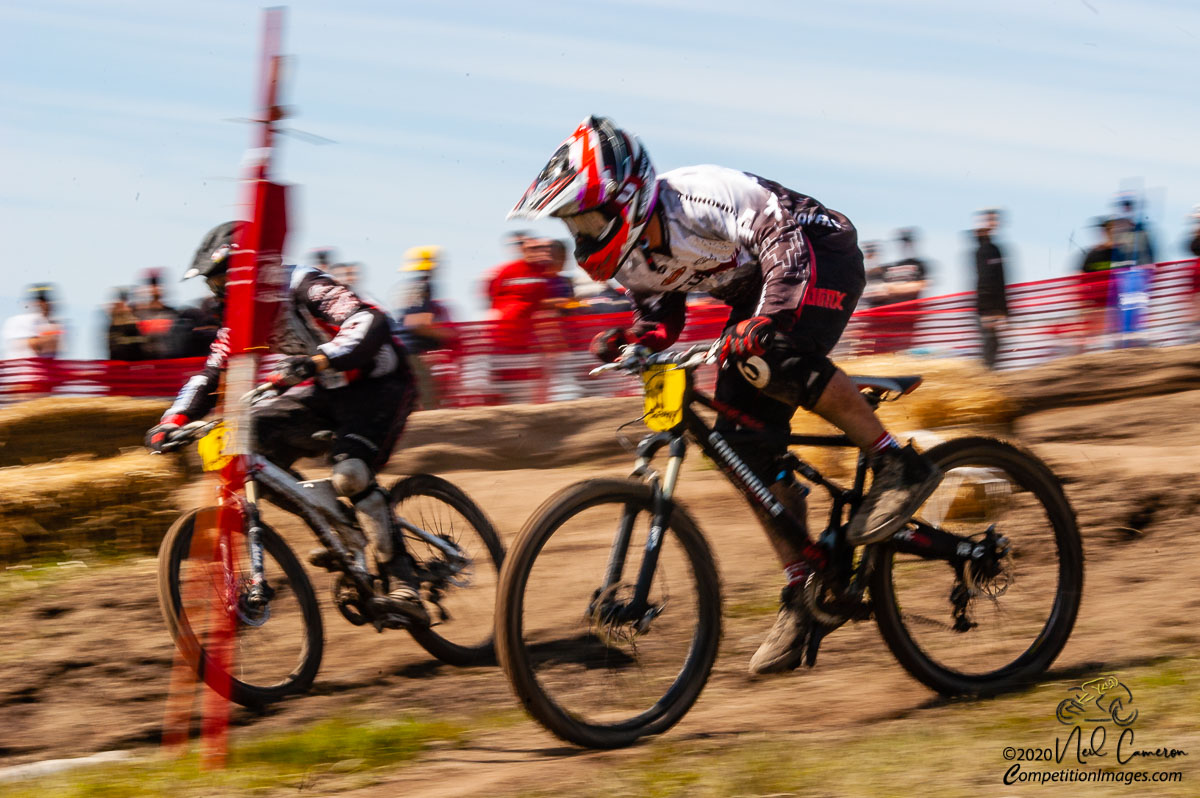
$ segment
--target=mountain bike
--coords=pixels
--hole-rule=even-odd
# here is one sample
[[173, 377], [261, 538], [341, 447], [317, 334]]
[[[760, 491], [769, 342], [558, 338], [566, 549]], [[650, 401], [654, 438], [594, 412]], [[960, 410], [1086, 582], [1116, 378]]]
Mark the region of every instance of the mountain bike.
[[[763, 425], [695, 388], [693, 372], [715, 358], [715, 348], [695, 348], [603, 365], [592, 373], [619, 369], [641, 377], [645, 398], [644, 421], [652, 432], [638, 444], [636, 465], [630, 479], [590, 479], [560, 490], [532, 514], [510, 551], [501, 573], [495, 635], [498, 659], [528, 713], [561, 739], [586, 747], [615, 748], [670, 729], [697, 700], [714, 664], [722, 628], [720, 583], [712, 551], [691, 513], [673, 498], [688, 445], [694, 442], [737, 488], [762, 520], [799, 533], [801, 522], [737, 455], [726, 437], [700, 414], [729, 418], [752, 432]], [[934, 446], [926, 453], [945, 473], [944, 481], [908, 522], [884, 542], [856, 548], [846, 542], [847, 523], [861, 503], [868, 481], [868, 462], [860, 451], [852, 482], [842, 486], [790, 451], [779, 460], [778, 479], [801, 480], [830, 494], [829, 524], [802, 552], [814, 571], [801, 594], [815, 626], [804, 653], [806, 665], [814, 664], [821, 639], [846, 622], [874, 618], [893, 656], [919, 681], [945, 696], [987, 696], [1026, 683], [1044, 672], [1064, 646], [1078, 613], [1084, 562], [1075, 515], [1054, 474], [1036, 457], [1010, 444], [984, 437], [964, 437]], [[912, 393], [921, 377], [854, 377], [872, 408]], [[853, 447], [845, 435], [790, 435], [791, 446]], [[662, 474], [652, 468], [654, 456], [665, 449], [668, 457]], [[797, 481], [790, 488], [807, 493], [808, 485]]]
[[[307, 690], [318, 672], [323, 652], [323, 624], [316, 594], [303, 566], [281, 535], [263, 520], [260, 505], [263, 499], [304, 521], [322, 546], [310, 561], [332, 573], [331, 599], [342, 616], [353, 625], [384, 629], [406, 629], [425, 650], [444, 663], [461, 666], [487, 664], [495, 659], [491, 636], [495, 589], [505, 552], [489, 519], [461, 489], [441, 478], [424, 473], [399, 479], [388, 491], [393, 533], [414, 560], [423, 599], [432, 610], [432, 624], [418, 626], [405, 617], [374, 609], [371, 597], [388, 593], [389, 574], [368, 562], [367, 541], [350, 504], [335, 493], [330, 479], [306, 479], [295, 470], [282, 468], [258, 454], [250, 454], [244, 495], [222, 488], [222, 506], [193, 509], [176, 520], [159, 545], [158, 595], [168, 629], [188, 664], [214, 690], [238, 704], [255, 708]], [[220, 419], [190, 423], [172, 434], [168, 448], [175, 449], [196, 441], [204, 470], [220, 470], [228, 461], [224, 444], [235, 432]], [[220, 536], [221, 512], [237, 512], [241, 520], [239, 535]], [[231, 636], [233, 650], [226, 657], [221, 646]], [[332, 433], [318, 433], [324, 440], [332, 440]]]

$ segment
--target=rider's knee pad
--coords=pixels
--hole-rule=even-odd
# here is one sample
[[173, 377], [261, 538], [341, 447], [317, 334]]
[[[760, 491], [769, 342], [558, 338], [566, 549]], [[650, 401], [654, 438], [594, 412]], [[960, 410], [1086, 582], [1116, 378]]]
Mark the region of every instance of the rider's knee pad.
[[363, 460], [355, 458], [344, 458], [335, 463], [332, 470], [332, 485], [338, 494], [349, 499], [353, 502], [357, 501], [375, 486], [374, 476], [369, 466]]
[[838, 367], [825, 355], [791, 353], [784, 351], [772, 350], [761, 356], [753, 356], [737, 362], [737, 366], [744, 379], [773, 399], [810, 410], [815, 406]]

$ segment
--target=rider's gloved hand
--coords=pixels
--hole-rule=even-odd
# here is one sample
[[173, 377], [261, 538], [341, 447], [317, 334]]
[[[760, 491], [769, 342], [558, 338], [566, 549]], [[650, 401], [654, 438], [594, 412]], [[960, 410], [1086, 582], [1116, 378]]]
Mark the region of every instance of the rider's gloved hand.
[[723, 367], [730, 359], [744, 359], [754, 355], [764, 354], [774, 335], [774, 324], [768, 317], [757, 316], [740, 322], [724, 336], [718, 359]]
[[603, 363], [614, 363], [622, 357], [622, 348], [634, 342], [624, 328], [611, 328], [595, 335], [589, 347], [589, 351]]
[[190, 420], [182, 414], [174, 414], [163, 419], [146, 433], [145, 440], [145, 446], [153, 452], [161, 453], [165, 451], [171, 435]]
[[282, 391], [316, 375], [319, 369], [313, 357], [306, 355], [288, 356], [278, 362], [267, 378], [267, 382], [278, 390]]

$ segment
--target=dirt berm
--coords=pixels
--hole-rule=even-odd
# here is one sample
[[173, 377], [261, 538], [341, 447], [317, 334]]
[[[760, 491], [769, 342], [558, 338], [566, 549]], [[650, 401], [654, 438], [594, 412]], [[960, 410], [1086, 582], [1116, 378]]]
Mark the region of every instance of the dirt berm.
[[[967, 392], [999, 394], [1008, 405], [1007, 409], [989, 408], [988, 413], [1011, 418], [1042, 410], [1171, 393], [1200, 388], [1200, 345], [1162, 349], [1136, 349], [1079, 355], [1022, 371], [989, 373], [972, 363], [893, 356], [846, 362], [850, 373], [924, 373], [927, 380], [917, 393], [894, 409], [906, 408], [925, 427], [961, 424], [962, 404], [948, 401]], [[614, 431], [619, 425], [640, 417], [640, 400], [596, 398], [546, 404], [431, 411], [413, 414], [389, 470], [432, 470], [548, 468], [574, 464], [624, 451]], [[0, 409], [0, 466], [26, 465], [79, 454], [113, 457], [124, 448], [141, 446], [145, 430], [155, 422], [166, 405], [162, 401], [116, 398], [44, 398]], [[636, 441], [642, 428], [632, 425], [626, 438]]]
[[[174, 492], [186, 479], [175, 458], [150, 458], [140, 448], [144, 431], [157, 420], [165, 405], [162, 401], [115, 398], [44, 398], [0, 409], [0, 467], [0, 542], [0, 563], [13, 561], [112, 548], [152, 551], [178, 508]], [[887, 356], [846, 363], [851, 372], [877, 374], [925, 374], [926, 383], [908, 399], [880, 409], [885, 424], [900, 433], [951, 426], [1007, 434], [1016, 418], [1043, 410], [1200, 389], [1200, 345], [1169, 349], [1120, 351], [1073, 357], [1024, 371], [992, 374], [969, 362]], [[548, 404], [431, 411], [414, 414], [386, 473], [551, 469], [630, 456], [632, 446], [643, 433], [640, 397], [587, 399]], [[798, 414], [796, 424], [808, 428], [820, 423], [809, 414]]]

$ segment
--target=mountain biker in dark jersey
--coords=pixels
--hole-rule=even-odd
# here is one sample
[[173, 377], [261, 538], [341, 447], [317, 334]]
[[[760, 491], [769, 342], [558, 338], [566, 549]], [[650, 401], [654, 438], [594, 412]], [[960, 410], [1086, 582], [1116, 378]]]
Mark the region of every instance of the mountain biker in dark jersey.
[[[755, 175], [711, 165], [680, 168], [657, 177], [641, 141], [602, 117], [591, 116], [563, 142], [508, 216], [514, 218], [561, 217], [576, 240], [575, 260], [594, 281], [615, 279], [629, 289], [635, 303], [632, 326], [598, 334], [591, 351], [610, 362], [633, 353], [664, 350], [676, 341], [685, 325], [687, 292], [703, 290], [732, 308], [720, 352], [721, 366], [714, 399], [765, 423], [771, 443], [722, 418], [717, 425], [741, 457], [801, 521], [806, 517], [803, 494], [780, 481], [775, 463], [786, 450], [791, 418], [798, 406], [813, 411], [840, 428], [869, 455], [875, 478], [859, 512], [851, 519], [848, 539], [856, 545], [884, 540], [905, 523], [942, 480], [940, 470], [909, 445], [902, 448], [885, 430], [851, 379], [828, 359], [864, 289], [864, 267], [855, 229], [847, 217], [809, 197]], [[768, 534], [788, 576], [775, 626], [749, 663], [753, 674], [793, 670], [800, 662], [813, 625], [799, 593], [810, 572], [800, 554], [808, 538], [793, 539], [767, 524]]]
[[[286, 355], [267, 378], [279, 392], [251, 409], [258, 452], [284, 469], [301, 457], [331, 455], [334, 490], [353, 502], [358, 517], [373, 544], [375, 559], [395, 577], [391, 593], [374, 598], [381, 608], [428, 624], [411, 558], [402, 550], [395, 551], [387, 495], [375, 482], [375, 471], [386, 463], [414, 406], [415, 392], [404, 349], [394, 332], [388, 315], [316, 267], [289, 267], [290, 279], [268, 343], [271, 352]], [[218, 382], [230, 356], [228, 327], [222, 327], [213, 343], [203, 370], [187, 381], [157, 426], [147, 432], [146, 446], [160, 452], [173, 430], [210, 412], [216, 403]], [[242, 222], [226, 222], [208, 233], [195, 254], [193, 264], [183, 279], [201, 275], [223, 306], [229, 261]], [[333, 430], [332, 444], [313, 439], [314, 432]]]

